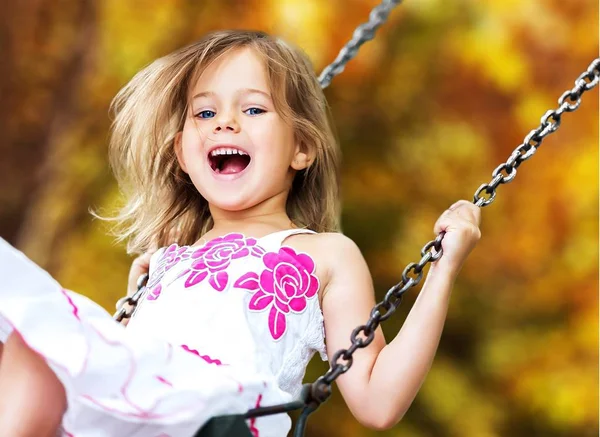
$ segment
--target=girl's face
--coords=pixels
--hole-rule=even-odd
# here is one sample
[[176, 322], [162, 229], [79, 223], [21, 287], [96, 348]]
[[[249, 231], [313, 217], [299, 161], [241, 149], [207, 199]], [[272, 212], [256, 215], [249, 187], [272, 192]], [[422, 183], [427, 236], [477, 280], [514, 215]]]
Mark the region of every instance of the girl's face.
[[192, 91], [192, 100], [183, 129], [176, 137], [175, 148], [180, 165], [189, 176], [200, 193], [211, 205], [211, 211], [214, 207], [227, 211], [240, 211], [248, 209], [274, 197], [286, 198], [296, 171], [306, 167], [308, 163], [306, 155], [295, 142], [293, 128], [285, 122], [275, 110], [270, 94], [270, 87], [263, 62], [252, 49], [245, 48], [232, 51], [213, 62], [202, 74]]

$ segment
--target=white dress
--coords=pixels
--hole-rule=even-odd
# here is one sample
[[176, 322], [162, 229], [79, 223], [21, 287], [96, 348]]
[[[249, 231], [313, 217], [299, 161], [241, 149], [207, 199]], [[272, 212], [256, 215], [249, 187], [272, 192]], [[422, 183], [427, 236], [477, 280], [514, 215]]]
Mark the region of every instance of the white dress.
[[[313, 231], [297, 229], [277, 232], [258, 239], [232, 234], [216, 238], [199, 247], [171, 245], [156, 252], [151, 259], [148, 288], [127, 328], [115, 322], [105, 310], [84, 296], [65, 290], [48, 274], [0, 238], [0, 341], [4, 341], [13, 330], [18, 331], [28, 345], [43, 357], [65, 387], [68, 406], [62, 422], [62, 436], [70, 437], [191, 437], [213, 416], [246, 412], [250, 408], [287, 402], [298, 397], [307, 364], [316, 351], [326, 360], [323, 321], [318, 299], [319, 284], [313, 258], [281, 244], [290, 235]], [[291, 421], [285, 413], [246, 421], [254, 437], [283, 437], [289, 432]]]

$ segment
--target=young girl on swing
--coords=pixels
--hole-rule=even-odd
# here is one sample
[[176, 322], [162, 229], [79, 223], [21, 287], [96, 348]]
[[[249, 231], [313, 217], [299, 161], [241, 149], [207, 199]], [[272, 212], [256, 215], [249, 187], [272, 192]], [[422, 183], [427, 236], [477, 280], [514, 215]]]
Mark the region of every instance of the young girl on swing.
[[[110, 160], [127, 201], [117, 219], [124, 227], [120, 236], [129, 241], [128, 251], [140, 253], [160, 246], [151, 258], [148, 291], [127, 328], [114, 322], [108, 313], [81, 295], [66, 290], [7, 243], [0, 240], [0, 339], [4, 344], [0, 367], [0, 435], [15, 437], [72, 436], [76, 437], [191, 436], [211, 417], [289, 401], [298, 395], [307, 364], [316, 351], [324, 359], [347, 345], [352, 328], [365, 322], [375, 302], [371, 276], [357, 246], [339, 231], [338, 148], [328, 123], [325, 98], [308, 59], [298, 50], [277, 39], [258, 32], [222, 31], [158, 60], [136, 75], [116, 98]], [[433, 228], [436, 234], [444, 231], [443, 257], [432, 265], [423, 288], [401, 331], [388, 346], [379, 327], [371, 345], [355, 353], [352, 370], [340, 377], [337, 384], [349, 408], [359, 422], [375, 430], [393, 427], [408, 410], [432, 363], [441, 334], [453, 283], [463, 262], [479, 238], [480, 209], [462, 200], [443, 213]], [[253, 435], [262, 437], [286, 435], [291, 425], [287, 414], [248, 420]]]

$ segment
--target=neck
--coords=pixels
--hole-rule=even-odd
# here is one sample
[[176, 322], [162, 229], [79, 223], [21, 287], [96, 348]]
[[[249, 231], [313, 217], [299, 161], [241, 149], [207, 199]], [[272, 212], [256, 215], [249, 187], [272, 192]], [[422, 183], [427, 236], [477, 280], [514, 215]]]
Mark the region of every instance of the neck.
[[203, 238], [220, 236], [232, 232], [239, 232], [249, 235], [259, 237], [275, 231], [294, 228], [294, 226], [286, 211], [287, 191], [284, 191], [250, 208], [238, 211], [225, 210], [212, 204], [209, 205], [210, 210], [214, 223], [213, 227]]

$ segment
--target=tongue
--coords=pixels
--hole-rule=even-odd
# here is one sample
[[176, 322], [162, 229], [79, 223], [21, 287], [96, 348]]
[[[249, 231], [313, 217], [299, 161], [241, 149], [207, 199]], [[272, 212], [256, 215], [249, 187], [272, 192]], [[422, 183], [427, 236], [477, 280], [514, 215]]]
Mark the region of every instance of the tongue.
[[247, 164], [247, 160], [239, 156], [234, 155], [226, 158], [223, 163], [219, 173], [224, 174], [233, 174], [238, 173], [242, 171], [246, 168]]

